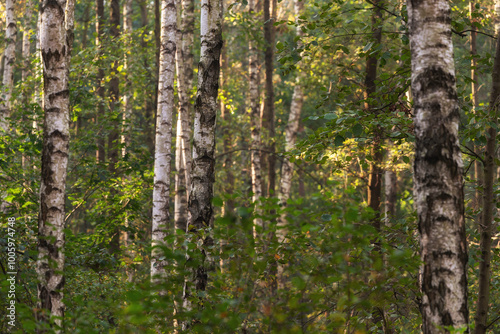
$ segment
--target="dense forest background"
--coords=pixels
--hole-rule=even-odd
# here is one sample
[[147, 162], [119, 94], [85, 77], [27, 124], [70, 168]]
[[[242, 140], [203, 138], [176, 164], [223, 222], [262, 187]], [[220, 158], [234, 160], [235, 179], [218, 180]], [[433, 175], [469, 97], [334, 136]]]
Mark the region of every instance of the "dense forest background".
[[[177, 111], [173, 118], [170, 187], [170, 226], [158, 259], [164, 262], [166, 275], [162, 280], [151, 280], [154, 167], [160, 45], [160, 0], [78, 0], [75, 5], [74, 40], [70, 68], [70, 144], [65, 199], [64, 332], [74, 333], [421, 333], [419, 234], [413, 194], [413, 158], [415, 141], [410, 84], [411, 67], [406, 4], [400, 1], [288, 0], [224, 2], [223, 43], [221, 54], [215, 143], [214, 225], [197, 234], [185, 228], [186, 201], [185, 168], [176, 158], [191, 145], [182, 146]], [[12, 88], [1, 86], [12, 94], [7, 130], [0, 139], [1, 217], [0, 332], [26, 333], [60, 331], [38, 317], [36, 268], [41, 160], [43, 146], [42, 71], [38, 37], [38, 3], [22, 0], [13, 3], [17, 26]], [[466, 233], [468, 245], [468, 301], [472, 331], [478, 298], [479, 264], [486, 254], [480, 249], [482, 201], [482, 160], [488, 138], [487, 129], [498, 125], [488, 106], [496, 41], [496, 25], [500, 18], [493, 1], [470, 2], [450, 1], [458, 98], [460, 106], [460, 143], [463, 156]], [[200, 2], [177, 1], [178, 29], [194, 30], [193, 39], [181, 48], [192, 51], [192, 84], [184, 89], [188, 103], [187, 123], [192, 132], [200, 54]], [[487, 332], [500, 333], [500, 248], [497, 216], [493, 223]], [[7, 217], [16, 217], [15, 230], [17, 265], [17, 321], [13, 329], [7, 323]], [[186, 282], [202, 261], [207, 263], [208, 286], [185, 297]], [[0, 22], [1, 76], [6, 66], [6, 16]], [[200, 256], [198, 234], [209, 233], [212, 241]], [[256, 197], [255, 168], [259, 170], [262, 187]], [[175, 107], [180, 111], [179, 82], [176, 78]], [[289, 114], [300, 103], [296, 126]], [[181, 12], [193, 5], [192, 21]], [[498, 194], [498, 172], [494, 179], [494, 196]], [[290, 191], [286, 190], [287, 175], [292, 175]], [[2, 14], [11, 1], [1, 2]], [[260, 158], [260, 166], [254, 165], [256, 152]]]

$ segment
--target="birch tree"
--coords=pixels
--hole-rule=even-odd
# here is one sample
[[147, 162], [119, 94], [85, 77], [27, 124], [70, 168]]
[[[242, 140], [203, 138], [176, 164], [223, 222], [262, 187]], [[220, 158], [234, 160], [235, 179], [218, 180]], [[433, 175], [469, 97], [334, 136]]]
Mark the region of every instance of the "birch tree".
[[176, 42], [176, 11], [175, 0], [161, 0], [161, 37], [159, 65], [157, 121], [156, 128], [153, 200], [152, 243], [153, 249], [151, 263], [151, 271], [152, 283], [159, 284], [165, 276], [165, 267], [167, 260], [160, 257], [163, 253], [159, 247], [166, 245], [163, 239], [167, 236], [170, 216], [169, 211], [170, 175], [172, 128], [172, 117], [174, 106], [174, 86]]
[[[303, 71], [299, 70], [294, 88], [288, 121], [285, 131], [285, 150], [288, 152], [294, 148], [297, 136], [304, 97], [302, 86], [302, 82], [305, 76]], [[286, 206], [286, 203], [290, 196], [294, 166], [287, 157], [283, 161], [280, 185], [279, 199], [281, 206]], [[302, 43], [300, 39], [304, 35], [299, 21], [299, 17], [303, 11], [304, 1], [294, 0], [294, 6], [296, 25], [296, 35], [299, 39], [297, 43], [297, 49], [302, 49]], [[278, 222], [279, 229], [277, 231], [278, 241], [283, 242], [286, 236], [286, 214], [282, 214], [282, 215]]]
[[0, 127], [7, 132], [11, 109], [11, 100], [14, 81], [14, 70], [16, 51], [16, 46], [17, 24], [15, 14], [15, 0], [6, 0], [5, 11], [6, 9], [6, 25], [5, 36], [6, 44], [4, 52], [4, 67], [2, 85], [3, 85], [2, 94], [0, 98]]
[[194, 57], [192, 49], [194, 38], [194, 0], [180, 0], [181, 5], [178, 9], [178, 21], [179, 29], [177, 33], [177, 42], [179, 46], [176, 53], [176, 60], [178, 84], [178, 97], [179, 101], [177, 127], [176, 140], [176, 159], [175, 164], [177, 172], [175, 179], [175, 208], [174, 215], [175, 225], [177, 229], [186, 230], [187, 220], [187, 200], [189, 195], [189, 191], [191, 166], [191, 149], [190, 141], [191, 133], [190, 128], [192, 109], [190, 98], [190, 92], [192, 88], [193, 80], [193, 67]]
[[[124, 57], [124, 70], [127, 75], [126, 82], [126, 90], [123, 96], [123, 108], [124, 110], [122, 116], [122, 129], [120, 141], [122, 145], [122, 157], [125, 156], [127, 147], [128, 146], [127, 137], [129, 130], [128, 124], [132, 113], [131, 85], [130, 75], [131, 69], [130, 58], [126, 51]], [[125, 36], [124, 40], [126, 41], [126, 47], [131, 49], [132, 37], [132, 31], [133, 33], [132, 24], [133, 23], [132, 16], [132, 0], [125, 0], [123, 7], [123, 31]]]
[[65, 191], [69, 149], [69, 70], [73, 39], [74, 17], [74, 0], [61, 0], [55, 1], [43, 0], [40, 5], [41, 24], [40, 29], [40, 44], [43, 63], [44, 90], [43, 101], [43, 108], [45, 116], [44, 122], [41, 175], [40, 204], [40, 210], [38, 224], [38, 256], [36, 266], [36, 270], [38, 278], [38, 307], [41, 311], [38, 315], [41, 321], [48, 322], [48, 316], [55, 317], [54, 322], [56, 326], [55, 331], [60, 332], [65, 306], [63, 300], [64, 277], [63, 273], [65, 260], [64, 251]]
[[30, 52], [30, 40], [32, 32], [31, 31], [31, 20], [33, 9], [33, 1], [27, 1], [25, 11], [25, 22], [23, 34], [22, 47], [22, 54], [23, 64], [21, 77], [24, 84], [28, 76], [29, 72], [30, 58], [29, 60]]
[[[251, 171], [252, 189], [253, 195], [252, 200], [257, 206], [257, 202], [262, 195], [261, 156], [261, 135], [260, 112], [260, 90], [259, 51], [256, 45], [255, 39], [251, 37], [249, 40], [249, 88], [251, 139]], [[259, 11], [256, 7], [256, 0], [249, 0], [248, 3], [250, 16], [252, 16]], [[263, 227], [263, 222], [261, 218], [256, 218], [254, 222], [254, 239], [258, 236], [256, 229], [256, 226]], [[257, 209], [256, 211], [257, 215], [259, 212]]]
[[412, 65], [411, 82], [414, 105], [415, 140], [414, 189], [419, 226], [422, 267], [421, 278], [422, 299], [420, 308], [422, 315], [424, 333], [442, 333], [448, 331], [443, 327], [459, 329], [468, 326], [467, 283], [467, 244], [464, 219], [463, 166], [458, 137], [458, 130], [460, 114], [455, 83], [455, 73], [451, 32], [450, 6], [447, 0], [432, 0], [414, 1], [409, 0], [407, 4], [409, 20]]
[[202, 0], [201, 7], [201, 46], [200, 61], [198, 67], [198, 86], [195, 105], [191, 183], [190, 187], [188, 207], [189, 211], [187, 232], [192, 233], [197, 242], [202, 260], [200, 264], [194, 269], [192, 277], [186, 282], [185, 293], [185, 307], [190, 308], [190, 299], [194, 294], [193, 290], [202, 291], [206, 290], [208, 282], [208, 271], [210, 264], [210, 252], [209, 247], [214, 244], [209, 229], [213, 227], [214, 213], [212, 205], [215, 161], [215, 131], [220, 69], [220, 56], [222, 45], [222, 22], [223, 5], [222, 0]]

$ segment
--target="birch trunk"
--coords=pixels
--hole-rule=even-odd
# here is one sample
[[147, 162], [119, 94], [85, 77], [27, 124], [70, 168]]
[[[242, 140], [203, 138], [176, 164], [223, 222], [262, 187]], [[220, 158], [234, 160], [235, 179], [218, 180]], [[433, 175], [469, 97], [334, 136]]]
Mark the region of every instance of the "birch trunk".
[[[120, 140], [122, 146], [121, 153], [122, 157], [125, 157], [129, 143], [130, 122], [130, 118], [132, 114], [132, 107], [131, 84], [130, 76], [131, 70], [129, 55], [125, 51], [124, 58], [124, 67], [126, 75], [125, 90], [123, 97], [122, 130]], [[126, 48], [132, 48], [132, 35], [133, 29], [132, 25], [133, 21], [132, 16], [132, 0], [125, 0], [123, 7], [123, 32], [125, 36], [124, 39]], [[130, 239], [128, 231], [121, 231], [122, 243], [125, 249], [128, 258], [134, 259], [134, 255], [130, 248]], [[126, 268], [127, 278], [129, 282], [133, 281], [134, 268], [131, 266]], [[128, 229], [129, 225], [129, 217], [127, 212], [124, 217], [124, 224]]]
[[491, 255], [492, 235], [495, 229], [494, 220], [494, 213], [496, 201], [496, 197], [493, 187], [495, 181], [496, 167], [495, 161], [497, 145], [496, 141], [500, 99], [500, 41], [498, 31], [497, 32], [497, 39], [496, 52], [492, 76], [492, 90], [490, 98], [489, 113], [490, 120], [495, 126], [487, 128], [487, 141], [483, 164], [484, 166], [484, 190], [482, 202], [482, 214], [480, 228], [480, 247], [481, 261], [479, 269], [479, 277], [478, 290], [479, 290], [475, 320], [475, 334], [481, 334], [486, 333], [489, 307], [490, 282], [491, 268]]
[[[261, 162], [261, 135], [260, 112], [260, 92], [259, 51], [254, 40], [250, 37], [249, 42], [249, 85], [250, 110], [251, 131], [251, 171], [252, 189], [253, 195], [252, 200], [256, 207], [255, 214], [261, 214], [257, 207], [259, 198], [262, 196], [262, 178], [261, 173], [262, 169]], [[261, 218], [256, 218], [254, 221], [254, 238], [258, 237], [257, 227], [263, 228], [263, 222]], [[255, 0], [249, 0], [248, 2], [250, 15], [253, 16], [257, 11]]]
[[[165, 268], [167, 260], [162, 258], [163, 253], [159, 247], [166, 245], [164, 240], [168, 233], [169, 221], [170, 166], [171, 160], [172, 120], [174, 105], [174, 86], [176, 42], [176, 11], [175, 0], [161, 0], [161, 42], [159, 64], [158, 97], [158, 103], [155, 147], [154, 180], [153, 198], [152, 245], [151, 275], [153, 284], [160, 284], [166, 275]], [[160, 294], [166, 292], [160, 290]]]
[[30, 66], [30, 49], [31, 27], [31, 20], [33, 9], [33, 3], [31, 0], [26, 2], [25, 19], [25, 24], [23, 33], [22, 48], [22, 57], [23, 61], [22, 74], [21, 73], [22, 78], [22, 82], [25, 83], [30, 71], [29, 72]]
[[64, 271], [64, 243], [65, 193], [69, 146], [69, 70], [73, 39], [74, 17], [74, 0], [44, 1], [40, 4], [41, 25], [40, 42], [43, 64], [44, 89], [43, 106], [45, 115], [43, 137], [40, 200], [40, 207], [38, 233], [38, 255], [36, 269], [38, 280], [38, 307], [42, 311], [38, 314], [40, 321], [47, 322], [49, 317], [59, 317], [53, 320], [56, 326], [55, 332], [60, 333], [65, 306], [63, 302]]
[[450, 6], [447, 0], [426, 0], [418, 1], [410, 0], [406, 3], [408, 7], [412, 65], [411, 82], [414, 105], [416, 146], [415, 151], [414, 178], [414, 188], [419, 225], [422, 266], [422, 299], [420, 307], [423, 319], [423, 333], [444, 333], [443, 325], [458, 328], [468, 327], [467, 284], [467, 245], [464, 218], [463, 167], [458, 137], [459, 117], [459, 108], [456, 90], [451, 27]]
[[188, 223], [187, 232], [194, 234], [194, 238], [198, 240], [201, 263], [194, 271], [192, 277], [186, 282], [185, 293], [186, 309], [190, 308], [190, 298], [196, 294], [193, 290], [200, 291], [206, 290], [208, 282], [208, 270], [211, 265], [210, 252], [209, 247], [213, 246], [213, 240], [208, 229], [213, 227], [214, 214], [212, 206], [215, 158], [215, 132], [220, 69], [220, 54], [223, 43], [222, 38], [222, 19], [223, 7], [222, 0], [202, 0], [201, 7], [201, 47], [200, 60], [198, 68], [198, 87], [195, 104], [192, 171], [188, 208]]
[[179, 102], [176, 141], [176, 161], [175, 161], [177, 173], [175, 179], [175, 208], [174, 215], [175, 225], [177, 229], [186, 230], [188, 214], [187, 207], [188, 192], [190, 183], [191, 163], [191, 148], [190, 141], [191, 133], [190, 128], [192, 109], [190, 98], [190, 92], [192, 88], [193, 80], [193, 66], [194, 56], [192, 51], [192, 47], [194, 39], [194, 0], [182, 0], [178, 12], [181, 20], [178, 20], [180, 29], [177, 34], [177, 42], [179, 46], [176, 53], [176, 58], [178, 85], [178, 96]]
[[[126, 88], [123, 97], [123, 101], [124, 109], [122, 117], [122, 129], [120, 141], [122, 145], [122, 150], [121, 152], [123, 158], [126, 153], [128, 144], [128, 140], [129, 126], [128, 126], [132, 112], [131, 91], [131, 84], [130, 80], [131, 66], [129, 57], [126, 52], [124, 55], [124, 68], [126, 75], [126, 80], [125, 84]], [[132, 0], [125, 0], [123, 8], [123, 32], [125, 36], [126, 45], [127, 49], [132, 47], [132, 31], [133, 33], [132, 24]]]
[[[108, 160], [109, 162], [108, 169], [111, 175], [116, 174], [116, 165], [118, 161], [119, 153], [120, 129], [121, 117], [115, 117], [114, 113], [118, 112], [120, 110], [119, 105], [119, 80], [117, 68], [119, 63], [116, 59], [112, 64], [111, 69], [111, 78], [109, 84], [109, 96], [110, 102], [109, 107], [111, 124], [111, 130], [108, 139]], [[110, 0], [110, 33], [113, 43], [119, 43], [120, 33], [120, 9], [119, 0]], [[110, 253], [116, 258], [119, 258], [120, 246], [120, 226], [115, 226], [109, 246]], [[116, 189], [112, 189], [111, 193], [114, 197], [117, 193]]]
[[[474, 112], [475, 114], [479, 105], [478, 90], [479, 88], [477, 72], [477, 61], [475, 57], [477, 54], [477, 40], [476, 42], [477, 33], [475, 32], [476, 28], [473, 24], [471, 27], [472, 31], [470, 33], [470, 53], [472, 57], [471, 64], [471, 77], [472, 81], [471, 86], [472, 97]], [[474, 209], [478, 210], [481, 204], [481, 193], [480, 189], [483, 184], [483, 167], [481, 161], [476, 160], [474, 164], [474, 179], [476, 183], [476, 189], [474, 203]], [[474, 1], [469, 2], [470, 18], [472, 23], [474, 20], [472, 16], [475, 10], [475, 6]], [[480, 214], [478, 218], [480, 224]]]
[[3, 87], [0, 99], [0, 127], [3, 131], [7, 131], [8, 127], [11, 109], [11, 100], [14, 81], [14, 71], [16, 46], [17, 24], [15, 13], [15, 0], [6, 0], [5, 8], [6, 10], [6, 26], [5, 37], [6, 43], [4, 53], [4, 63], [2, 83]]
[[[285, 130], [285, 139], [286, 143], [285, 150], [288, 152], [294, 148], [297, 136], [304, 97], [302, 87], [302, 82], [304, 79], [304, 72], [299, 70], [297, 76], [292, 98], [292, 100], [289, 117], [287, 126]], [[290, 195], [294, 166], [287, 157], [283, 161], [280, 185], [279, 199], [281, 207], [285, 207]], [[304, 1], [295, 0], [294, 3], [296, 25], [296, 35], [299, 39], [297, 43], [297, 48], [301, 49], [302, 45], [300, 38], [302, 38], [303, 34], [301, 27], [298, 23], [300, 14], [302, 15], [304, 5]], [[284, 241], [287, 233], [286, 226], [286, 215], [284, 212], [278, 221], [278, 225], [277, 236], [280, 243]]]

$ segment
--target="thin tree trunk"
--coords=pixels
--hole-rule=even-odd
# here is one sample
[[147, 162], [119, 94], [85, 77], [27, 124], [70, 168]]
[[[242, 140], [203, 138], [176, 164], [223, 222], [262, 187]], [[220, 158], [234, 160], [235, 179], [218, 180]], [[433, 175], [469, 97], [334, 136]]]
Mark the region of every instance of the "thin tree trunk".
[[[388, 167], [385, 172], [385, 217], [387, 222], [394, 218], [396, 214], [397, 190], [398, 189], [397, 184], [397, 175], [395, 169]], [[388, 152], [392, 149], [393, 145], [392, 141], [388, 139]], [[387, 162], [391, 161], [392, 156], [389, 152], [387, 156]]]
[[[261, 161], [261, 135], [260, 112], [260, 90], [259, 51], [253, 38], [249, 37], [249, 86], [251, 133], [251, 170], [252, 190], [253, 194], [252, 199], [256, 206], [255, 214], [261, 214], [257, 207], [259, 198], [262, 196], [262, 178], [261, 174], [262, 170]], [[261, 218], [256, 218], [254, 221], [254, 238], [258, 238], [258, 227], [263, 228], [263, 222]], [[259, 11], [256, 7], [256, 0], [249, 0], [248, 2], [250, 15], [253, 16]]]
[[[375, 229], [380, 233], [381, 227], [381, 214], [380, 214], [382, 198], [382, 176], [383, 172], [382, 168], [383, 158], [382, 145], [383, 141], [382, 136], [382, 131], [378, 128], [374, 130], [373, 144], [370, 155], [372, 159], [368, 176], [367, 198], [368, 206], [375, 212], [371, 222]], [[364, 87], [364, 107], [367, 112], [374, 113], [375, 117], [378, 117], [378, 113], [375, 109], [376, 105], [376, 87], [377, 72], [379, 52], [370, 50], [366, 60]], [[376, 50], [380, 45], [382, 38], [382, 32], [383, 18], [380, 6], [383, 4], [381, 0], [374, 0], [374, 6], [371, 17], [371, 28], [372, 32], [371, 41], [374, 43], [372, 47]], [[382, 307], [374, 309], [372, 316], [372, 323], [379, 327], [384, 326], [384, 311]], [[375, 262], [380, 256], [380, 240], [374, 238], [375, 247], [372, 254]]]
[[[294, 88], [288, 123], [285, 132], [285, 150], [288, 152], [294, 148], [297, 136], [304, 97], [302, 87], [302, 82], [304, 79], [304, 72], [299, 70]], [[282, 207], [286, 207], [290, 195], [294, 165], [288, 158], [284, 158], [282, 166], [282, 170], [280, 184], [279, 200]], [[296, 36], [298, 37], [297, 48], [302, 48], [302, 43], [300, 39], [303, 35], [302, 28], [299, 22], [299, 17], [303, 13], [304, 1], [294, 0], [294, 4], [296, 27]], [[278, 228], [276, 232], [278, 240], [281, 244], [285, 241], [287, 234], [287, 222], [286, 213], [282, 213], [281, 217], [278, 220]], [[278, 263], [278, 276], [277, 280], [279, 285], [284, 284], [284, 276], [283, 278], [284, 266]]]
[[191, 163], [191, 147], [190, 142], [191, 134], [190, 127], [192, 111], [190, 95], [193, 82], [193, 67], [194, 57], [192, 49], [194, 38], [194, 0], [182, 0], [180, 8], [178, 9], [179, 23], [179, 29], [177, 35], [177, 42], [179, 46], [176, 53], [176, 59], [178, 83], [178, 94], [179, 102], [177, 126], [176, 153], [176, 161], [175, 161], [177, 173], [175, 179], [175, 209], [174, 213], [175, 227], [184, 231], [186, 230], [188, 215], [187, 206], [188, 192], [190, 183]]
[[[126, 52], [124, 55], [124, 69], [126, 74], [125, 91], [123, 95], [123, 99], [124, 111], [122, 117], [122, 129], [120, 141], [122, 145], [122, 157], [124, 157], [126, 153], [128, 144], [129, 126], [130, 118], [132, 114], [131, 79], [131, 66], [129, 57]], [[123, 7], [123, 32], [125, 36], [126, 46], [128, 48], [132, 48], [132, 34], [133, 30], [132, 25], [132, 0], [125, 0]]]
[[[472, 81], [471, 85], [472, 97], [474, 112], [475, 114], [479, 105], [479, 101], [478, 92], [479, 86], [477, 72], [477, 61], [475, 57], [477, 54], [477, 43], [476, 41], [477, 33], [475, 32], [476, 28], [473, 24], [471, 27], [472, 31], [470, 33], [470, 53], [472, 57], [471, 64], [471, 77]], [[483, 167], [481, 161], [476, 160], [474, 164], [474, 179], [476, 183], [476, 189], [474, 203], [474, 207], [476, 210], [480, 207], [482, 199], [480, 187], [481, 188], [483, 184]], [[474, 21], [472, 15], [475, 11], [475, 5], [474, 1], [469, 2], [470, 18], [473, 23]], [[480, 214], [478, 219], [480, 223]]]
[[265, 99], [264, 108], [262, 114], [262, 128], [265, 129], [265, 143], [267, 154], [263, 155], [267, 157], [268, 177], [267, 192], [267, 196], [274, 196], [275, 190], [276, 178], [275, 163], [276, 165], [275, 148], [275, 121], [274, 98], [274, 88], [273, 83], [274, 61], [275, 33], [274, 21], [275, 23], [276, 4], [276, 0], [264, 0], [264, 38], [266, 43], [265, 56]]
[[198, 86], [195, 105], [193, 147], [192, 173], [188, 206], [189, 211], [187, 232], [194, 234], [194, 239], [198, 238], [199, 251], [201, 258], [200, 264], [194, 271], [192, 276], [186, 283], [184, 300], [186, 309], [191, 309], [190, 300], [196, 294], [194, 290], [199, 291], [206, 290], [208, 282], [208, 270], [212, 266], [209, 247], [213, 246], [213, 240], [208, 229], [213, 227], [214, 215], [212, 204], [213, 192], [213, 185], [215, 177], [215, 129], [217, 110], [217, 101], [220, 71], [220, 54], [222, 46], [222, 19], [223, 7], [222, 0], [202, 0], [201, 7], [201, 47], [200, 60], [198, 68]]
[[38, 257], [36, 267], [38, 279], [38, 307], [41, 311], [37, 316], [42, 322], [48, 322], [50, 317], [61, 317], [54, 320], [56, 333], [61, 332], [62, 322], [65, 306], [63, 302], [64, 271], [64, 250], [65, 190], [69, 148], [69, 72], [73, 39], [74, 17], [74, 0], [55, 2], [44, 0], [40, 6], [41, 24], [40, 43], [44, 69], [44, 92], [43, 107], [45, 115], [43, 139], [41, 181], [40, 196], [40, 207], [38, 233]]
[[[494, 126], [488, 128], [486, 149], [484, 157], [484, 189], [482, 205], [482, 217], [480, 227], [480, 249], [481, 259], [479, 271], [478, 294], [477, 309], [475, 319], [475, 334], [481, 334], [486, 333], [489, 307], [490, 282], [491, 268], [491, 253], [492, 235], [494, 232], [494, 212], [496, 201], [496, 197], [493, 190], [496, 168], [495, 160], [497, 144], [496, 143], [497, 132], [496, 127], [498, 121], [500, 98], [500, 39], [497, 39], [496, 52], [492, 76], [492, 90], [490, 100], [489, 113], [489, 117]], [[497, 37], [499, 36], [497, 31]]]
[[82, 33], [82, 50], [85, 50], [87, 46], [88, 36], [88, 31], [90, 19], [90, 13], [91, 5], [89, 4], [87, 4], [84, 11], [84, 25]]
[[25, 24], [23, 33], [22, 48], [22, 56], [23, 62], [22, 75], [21, 73], [22, 78], [22, 82], [25, 83], [28, 76], [30, 72], [30, 49], [31, 27], [31, 21], [33, 9], [33, 2], [30, 0], [26, 2], [25, 17]]
[[[232, 144], [232, 116], [230, 112], [226, 107], [225, 99], [220, 99], [221, 118], [223, 123], [222, 133], [223, 139], [223, 147], [224, 157], [223, 168], [226, 173], [226, 180], [224, 183], [224, 193], [227, 195], [232, 195], [234, 191], [234, 177], [232, 169], [232, 156], [231, 152]], [[228, 70], [227, 47], [223, 47], [221, 51], [221, 65], [220, 88], [223, 93], [226, 98], [225, 92], [226, 86], [226, 79], [228, 76]], [[234, 202], [231, 198], [225, 201], [223, 209], [223, 216], [228, 215], [232, 215], [234, 211]]]
[[0, 127], [3, 131], [7, 131], [8, 127], [11, 110], [11, 100], [14, 81], [14, 69], [16, 52], [15, 51], [16, 46], [17, 24], [15, 13], [15, 0], [6, 0], [5, 11], [6, 9], [6, 25], [5, 36], [6, 44], [4, 52], [4, 67], [2, 84], [3, 84], [2, 94], [0, 98]]
[[[98, 98], [98, 102], [97, 111], [95, 117], [95, 121], [97, 129], [100, 133], [97, 139], [97, 144], [98, 148], [96, 154], [97, 161], [101, 164], [105, 162], [105, 138], [103, 134], [104, 126], [104, 120], [103, 122], [105, 111], [104, 107], [105, 95], [105, 89], [103, 85], [104, 77], [104, 67], [101, 65], [98, 70], [96, 81], [97, 86], [96, 91]], [[104, 0], [96, 0], [96, 46], [98, 49], [98, 59], [102, 62], [104, 58], [103, 41], [104, 43]]]
[[[176, 8], [174, 0], [161, 0], [161, 45], [159, 63], [158, 104], [156, 134], [156, 142], [154, 169], [153, 207], [152, 238], [151, 278], [154, 284], [160, 284], [166, 275], [165, 268], [168, 261], [162, 257], [163, 252], [158, 248], [165, 245], [164, 240], [168, 233], [170, 217], [169, 211], [170, 175], [172, 128], [172, 116], [174, 108], [174, 88], [175, 66], [176, 40]], [[166, 293], [159, 290], [160, 294]]]
[[[370, 168], [368, 180], [368, 206], [375, 212], [375, 216], [371, 223], [379, 232], [381, 227], [380, 216], [380, 211], [382, 192], [382, 164], [383, 160], [382, 147], [382, 135], [381, 131], [377, 129], [374, 134], [372, 150], [371, 148], [372, 161]], [[366, 60], [365, 79], [364, 83], [365, 87], [364, 95], [365, 101], [365, 109], [372, 112], [376, 105], [375, 98], [378, 60], [379, 52], [371, 52]], [[373, 48], [377, 48], [380, 45], [382, 37], [382, 13], [379, 7], [375, 7], [372, 11], [371, 21], [373, 34], [372, 36]], [[375, 0], [373, 4], [380, 6], [382, 0]], [[377, 111], [374, 115], [378, 116]]]
[[[109, 89], [110, 105], [109, 109], [112, 114], [110, 115], [111, 125], [111, 130], [108, 139], [108, 159], [109, 163], [108, 168], [111, 175], [116, 174], [116, 165], [118, 161], [119, 154], [120, 128], [122, 121], [122, 117], [115, 117], [114, 113], [118, 112], [120, 109], [119, 92], [118, 61], [113, 61], [111, 68], [112, 76], [109, 83]], [[119, 0], [110, 0], [110, 33], [113, 43], [119, 43], [120, 33], [120, 9]], [[119, 256], [120, 246], [120, 230], [119, 226], [116, 226], [113, 232], [112, 238], [110, 242], [109, 248], [112, 255], [117, 258]], [[111, 194], [116, 195], [116, 189], [112, 189]]]
[[[129, 125], [132, 112], [131, 79], [130, 81], [131, 65], [130, 60], [126, 52], [124, 55], [124, 67], [126, 75], [125, 90], [123, 97], [124, 110], [122, 116], [122, 129], [120, 141], [122, 145], [121, 156], [125, 157], [129, 143], [129, 135], [130, 129]], [[132, 34], [133, 30], [132, 23], [132, 0], [125, 0], [123, 7], [123, 32], [125, 36], [124, 40], [127, 48], [132, 48]], [[121, 242], [125, 249], [128, 258], [133, 258], [133, 253], [130, 247], [130, 236], [128, 231], [122, 231], [121, 234], [122, 241]], [[129, 282], [133, 281], [134, 268], [130, 266], [126, 268], [127, 278]], [[125, 213], [124, 220], [124, 224], [128, 229], [129, 225], [129, 218], [128, 213]]]
[[[30, 74], [30, 48], [31, 26], [31, 20], [33, 8], [33, 2], [30, 0], [26, 2], [25, 16], [25, 20], [23, 29], [22, 50], [21, 54], [23, 63], [22, 65], [21, 78], [23, 84], [25, 85], [29, 74]], [[28, 105], [31, 92], [27, 85], [23, 88], [23, 104]], [[22, 165], [23, 169], [27, 166], [26, 155], [22, 152]], [[23, 123], [27, 120], [23, 115]]]
[[409, 0], [407, 3], [409, 22], [412, 62], [411, 86], [414, 103], [415, 136], [416, 142], [414, 172], [414, 191], [419, 225], [422, 266], [422, 301], [420, 307], [423, 320], [423, 333], [444, 333], [440, 326], [449, 326], [456, 328], [468, 328], [467, 283], [467, 263], [468, 259], [464, 217], [463, 166], [458, 136], [460, 114], [455, 82], [455, 75], [451, 27], [450, 6], [447, 0], [425, 0], [418, 2]]

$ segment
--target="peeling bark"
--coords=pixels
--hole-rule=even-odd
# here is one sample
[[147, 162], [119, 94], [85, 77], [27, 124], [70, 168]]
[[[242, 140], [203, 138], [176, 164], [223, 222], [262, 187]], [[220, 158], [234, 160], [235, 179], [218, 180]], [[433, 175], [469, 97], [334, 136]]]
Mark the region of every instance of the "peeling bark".
[[[165, 266], [168, 261], [161, 258], [163, 253], [159, 247], [166, 246], [164, 240], [168, 233], [170, 217], [169, 212], [170, 175], [172, 128], [172, 116], [174, 108], [174, 86], [176, 42], [176, 9], [175, 0], [161, 0], [161, 43], [159, 63], [158, 98], [157, 122], [156, 129], [154, 173], [152, 237], [151, 277], [154, 284], [160, 284], [166, 275]], [[161, 290], [160, 294], [166, 293]]]
[[215, 158], [215, 131], [220, 70], [220, 54], [223, 43], [222, 38], [222, 17], [223, 9], [222, 0], [202, 0], [201, 7], [201, 46], [200, 61], [198, 67], [198, 87], [194, 109], [195, 111], [194, 120], [192, 172], [188, 206], [189, 211], [187, 233], [193, 233], [201, 254], [201, 263], [194, 271], [192, 276], [186, 283], [184, 300], [186, 309], [190, 309], [189, 298], [197, 292], [206, 290], [208, 282], [208, 271], [211, 266], [210, 252], [209, 247], [213, 245], [213, 239], [207, 229], [213, 227], [214, 214], [212, 206]]
[[467, 284], [467, 246], [464, 217], [463, 166], [458, 138], [459, 108], [455, 82], [455, 74], [451, 33], [451, 20], [449, 3], [445, 0], [407, 0], [412, 58], [412, 70], [411, 81], [414, 104], [416, 142], [414, 172], [414, 191], [419, 225], [422, 266], [422, 300], [420, 305], [423, 321], [423, 334], [448, 332], [442, 326], [458, 328], [468, 327]]
[[38, 255], [36, 269], [38, 280], [38, 307], [41, 311], [37, 315], [40, 321], [47, 322], [49, 317], [61, 317], [53, 320], [56, 326], [54, 330], [59, 333], [61, 329], [65, 306], [63, 302], [64, 271], [64, 243], [65, 193], [69, 146], [69, 70], [73, 39], [74, 17], [74, 2], [61, 0], [57, 1], [44, 0], [40, 6], [41, 23], [40, 32], [40, 42], [43, 64], [44, 87], [43, 108], [45, 113], [42, 158], [40, 201], [40, 209], [38, 225]]
[[6, 24], [5, 37], [6, 43], [4, 53], [4, 63], [2, 83], [3, 87], [1, 96], [0, 97], [0, 129], [7, 132], [11, 109], [11, 100], [14, 81], [14, 70], [16, 51], [17, 22], [15, 15], [15, 0], [6, 0], [5, 8], [6, 12]]

